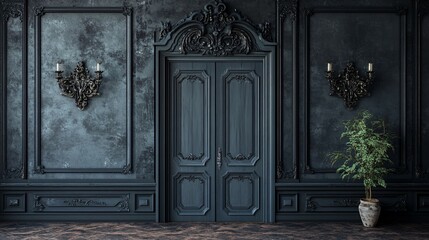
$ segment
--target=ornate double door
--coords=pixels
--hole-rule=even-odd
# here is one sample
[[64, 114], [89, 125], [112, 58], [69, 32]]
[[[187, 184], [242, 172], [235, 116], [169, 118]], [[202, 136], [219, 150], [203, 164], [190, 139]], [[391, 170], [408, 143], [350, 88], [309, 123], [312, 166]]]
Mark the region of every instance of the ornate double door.
[[168, 133], [167, 172], [167, 203], [168, 209], [167, 216], [169, 221], [263, 221], [263, 204], [267, 204], [263, 198], [264, 190], [264, 172], [266, 157], [263, 146], [264, 136], [264, 109], [263, 93], [261, 85], [264, 81], [263, 76], [263, 60], [251, 60], [191, 61], [182, 59], [168, 61], [167, 94], [169, 96], [167, 104]]

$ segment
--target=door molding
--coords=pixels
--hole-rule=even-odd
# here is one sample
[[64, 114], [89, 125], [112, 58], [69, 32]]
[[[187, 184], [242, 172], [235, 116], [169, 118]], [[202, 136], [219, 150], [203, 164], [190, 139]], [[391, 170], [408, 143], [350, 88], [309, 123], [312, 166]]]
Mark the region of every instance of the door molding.
[[262, 96], [263, 107], [268, 106], [267, 111], [268, 115], [263, 118], [263, 123], [268, 131], [264, 131], [263, 136], [267, 159], [263, 168], [263, 183], [261, 195], [261, 206], [264, 222], [275, 222], [275, 194], [274, 190], [275, 176], [275, 149], [276, 143], [275, 130], [276, 104], [280, 104], [275, 89], [275, 59], [276, 43], [266, 41], [271, 39], [271, 27], [268, 22], [258, 27], [237, 11], [230, 11], [222, 1], [218, 0], [207, 4], [203, 10], [193, 12], [185, 18], [173, 25], [168, 22], [163, 24], [159, 41], [154, 43], [155, 53], [155, 145], [156, 149], [155, 158], [157, 187], [156, 192], [156, 222], [163, 222], [167, 221], [166, 188], [167, 169], [166, 164], [166, 153], [169, 149], [167, 138], [169, 129], [167, 120], [169, 111], [166, 101], [168, 97], [166, 86], [166, 78], [168, 70], [167, 62], [173, 60], [206, 60], [215, 61], [248, 60], [263, 60], [263, 72], [265, 81], [261, 83], [263, 87]]

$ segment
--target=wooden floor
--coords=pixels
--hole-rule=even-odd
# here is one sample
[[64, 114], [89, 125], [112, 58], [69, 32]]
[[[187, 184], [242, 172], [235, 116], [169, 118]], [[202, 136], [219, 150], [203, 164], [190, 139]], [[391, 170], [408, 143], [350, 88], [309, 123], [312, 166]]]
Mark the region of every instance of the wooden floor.
[[399, 224], [387, 224], [371, 229], [365, 228], [358, 222], [351, 223], [322, 222], [291, 222], [271, 224], [243, 223], [146, 223], [139, 222], [127, 223], [75, 223], [71, 222], [57, 223], [40, 223], [36, 222], [28, 223], [6, 223], [0, 223], [0, 240], [19, 239], [19, 240], [32, 239], [44, 239], [85, 240], [98, 239], [102, 240], [117, 239], [200, 239], [208, 240], [213, 239], [241, 239], [245, 240], [260, 239], [266, 240], [277, 239], [316, 239], [320, 240], [331, 239], [385, 239], [389, 240], [394, 239], [429, 239], [429, 223]]

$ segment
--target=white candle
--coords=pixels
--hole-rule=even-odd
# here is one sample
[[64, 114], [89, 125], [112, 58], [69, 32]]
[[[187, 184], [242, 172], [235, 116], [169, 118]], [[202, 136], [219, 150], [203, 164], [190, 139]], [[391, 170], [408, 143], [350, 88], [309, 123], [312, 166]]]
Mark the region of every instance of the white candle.
[[60, 71], [60, 63], [57, 63], [56, 66], [56, 71]]
[[97, 63], [96, 67], [96, 71], [100, 71], [100, 63]]
[[332, 71], [332, 63], [328, 63], [327, 68], [328, 73], [329, 72]]
[[372, 63], [368, 63], [368, 71], [372, 72], [373, 70], [373, 64]]

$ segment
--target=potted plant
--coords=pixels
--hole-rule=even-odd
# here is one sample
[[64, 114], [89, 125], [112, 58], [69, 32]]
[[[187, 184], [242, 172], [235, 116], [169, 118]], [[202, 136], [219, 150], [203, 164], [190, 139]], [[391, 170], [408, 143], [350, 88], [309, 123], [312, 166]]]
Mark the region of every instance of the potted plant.
[[349, 178], [356, 180], [362, 180], [365, 188], [365, 198], [360, 200], [359, 211], [362, 222], [365, 227], [374, 227], [377, 223], [381, 208], [378, 199], [373, 198], [372, 193], [372, 189], [377, 186], [386, 187], [386, 183], [384, 177], [392, 170], [386, 167], [386, 164], [391, 163], [388, 152], [394, 148], [391, 143], [392, 135], [386, 131], [385, 122], [380, 119], [374, 119], [372, 114], [366, 110], [361, 112], [354, 118], [344, 122], [345, 130], [341, 135], [341, 139], [346, 138], [347, 140], [346, 146], [344, 151], [333, 152], [328, 154], [333, 164], [341, 161], [341, 165], [337, 168], [337, 172], [341, 174], [342, 179]]

